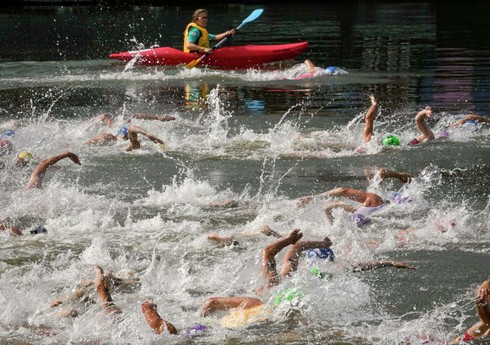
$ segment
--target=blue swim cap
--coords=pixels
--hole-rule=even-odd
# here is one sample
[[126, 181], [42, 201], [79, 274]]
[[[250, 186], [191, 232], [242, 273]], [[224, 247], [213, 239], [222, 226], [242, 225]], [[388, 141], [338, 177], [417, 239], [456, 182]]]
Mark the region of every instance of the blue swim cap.
[[335, 257], [335, 255], [332, 249], [328, 248], [327, 249], [323, 248], [317, 248], [313, 249], [309, 249], [307, 253], [307, 258], [310, 259], [326, 259], [329, 261], [333, 261]]
[[12, 130], [7, 130], [3, 132], [0, 135], [0, 139], [9, 138], [14, 136], [15, 134], [16, 133]]
[[361, 227], [362, 227], [371, 223], [371, 220], [368, 218], [358, 213], [354, 213], [352, 217], [352, 219], [356, 225], [356, 226]]
[[207, 326], [199, 324], [198, 325], [194, 325], [194, 326], [186, 330], [186, 335], [192, 337], [201, 335], [204, 332], [208, 330]]
[[124, 137], [128, 136], [128, 128], [127, 126], [123, 126], [121, 127], [120, 127], [118, 131], [118, 135], [124, 136]]
[[325, 69], [326, 73], [331, 74], [335, 74], [337, 71], [337, 67], [331, 66], [330, 66]]
[[478, 121], [471, 119], [467, 121], [463, 124], [463, 127], [474, 130], [475, 131], [479, 131], [481, 128], [480, 123]]

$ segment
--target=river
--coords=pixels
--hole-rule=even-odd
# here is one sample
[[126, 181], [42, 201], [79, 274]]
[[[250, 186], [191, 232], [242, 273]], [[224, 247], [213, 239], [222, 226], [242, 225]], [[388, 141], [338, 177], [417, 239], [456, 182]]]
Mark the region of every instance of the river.
[[[490, 254], [489, 177], [490, 126], [484, 124], [476, 131], [458, 127], [447, 137], [414, 146], [404, 145], [418, 133], [414, 120], [415, 114], [429, 104], [435, 115], [427, 123], [437, 134], [468, 113], [490, 116], [490, 42], [485, 1], [397, 2], [340, 1], [324, 3], [305, 2], [210, 5], [208, 29], [215, 34], [236, 26], [256, 8], [264, 8], [262, 16], [245, 26], [231, 41], [233, 45], [309, 42], [309, 49], [297, 58], [258, 69], [223, 71], [214, 69], [131, 65], [109, 60], [109, 53], [148, 48], [153, 45], [182, 47], [182, 32], [195, 8], [188, 6], [46, 6], [0, 7], [0, 126], [15, 130], [12, 153], [1, 156], [0, 191], [3, 202], [0, 219], [23, 230], [23, 237], [0, 233], [0, 342], [7, 344], [219, 344], [391, 344], [444, 343], [452, 340], [476, 321], [473, 298], [474, 290], [487, 276]], [[209, 296], [255, 296], [253, 291], [263, 284], [260, 265], [261, 250], [274, 240], [258, 230], [266, 224], [283, 235], [298, 227], [306, 240], [332, 239], [337, 263], [316, 262], [329, 278], [320, 280], [310, 274], [307, 260], [301, 259], [299, 270], [283, 284], [300, 288], [302, 297], [297, 303], [276, 308], [268, 321], [235, 330], [221, 326], [219, 314], [201, 318], [196, 311]], [[322, 208], [331, 197], [298, 208], [298, 198], [338, 187], [349, 187], [377, 193], [386, 198], [395, 190], [410, 196], [412, 203], [392, 203], [376, 213], [368, 227], [356, 228], [347, 212], [335, 209], [333, 225], [329, 223]], [[71, 302], [66, 305], [77, 310], [78, 318], [58, 318], [62, 305], [52, 309], [49, 303], [59, 296], [67, 296], [85, 279], [93, 279], [95, 264], [106, 271], [140, 280], [133, 289], [115, 289], [111, 296], [123, 312], [117, 321], [105, 314], [98, 303]], [[125, 142], [89, 146], [83, 142], [101, 132], [112, 131], [133, 113], [175, 116], [175, 121], [132, 120], [166, 142], [163, 147], [142, 138], [142, 149], [124, 153]], [[182, 332], [198, 323], [210, 329], [199, 337], [154, 335], [141, 314], [141, 304], [148, 299], [157, 304], [159, 312]], [[66, 150], [79, 155], [81, 166], [64, 159], [48, 170], [42, 189], [23, 190], [37, 162]], [[415, 266], [416, 270], [385, 268], [356, 274], [341, 266], [372, 259], [397, 259]], [[364, 119], [372, 93], [379, 102], [374, 139], [364, 155], [353, 150], [362, 143]], [[306, 57], [319, 66], [338, 66], [344, 73], [295, 81]], [[380, 181], [377, 171], [381, 167], [414, 175], [413, 182], [405, 186], [395, 180]], [[35, 163], [25, 168], [14, 167], [14, 157], [25, 149], [33, 153]], [[219, 247], [207, 238], [209, 233], [235, 237], [239, 245]], [[393, 132], [403, 141], [401, 146], [385, 147], [377, 140]], [[103, 113], [114, 114], [116, 127], [110, 128], [91, 119]], [[42, 224], [49, 232], [33, 236], [29, 231]], [[212, 204], [234, 199], [234, 207], [217, 207]], [[267, 301], [276, 289], [261, 298]]]

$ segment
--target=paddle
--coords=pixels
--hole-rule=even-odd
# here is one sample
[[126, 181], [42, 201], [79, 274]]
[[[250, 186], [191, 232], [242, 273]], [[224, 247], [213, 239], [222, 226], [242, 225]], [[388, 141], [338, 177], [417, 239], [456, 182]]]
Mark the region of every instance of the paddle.
[[[256, 19], [262, 14], [263, 10], [264, 9], [256, 9], [245, 19], [242, 22], [235, 30], [236, 32], [246, 24]], [[199, 58], [192, 61], [185, 66], [187, 68], [192, 68], [199, 64], [202, 60], [208, 56], [212, 51], [204, 54], [200, 57]], [[226, 37], [220, 41], [214, 46], [213, 50], [219, 47], [226, 41], [228, 37]]]

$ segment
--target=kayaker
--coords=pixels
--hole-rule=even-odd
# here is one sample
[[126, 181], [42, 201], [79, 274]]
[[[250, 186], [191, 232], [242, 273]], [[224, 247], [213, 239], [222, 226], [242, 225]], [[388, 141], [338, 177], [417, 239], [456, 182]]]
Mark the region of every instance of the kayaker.
[[208, 12], [204, 9], [197, 9], [192, 16], [192, 22], [188, 24], [184, 32], [184, 43], [183, 48], [184, 52], [193, 52], [208, 53], [212, 51], [210, 44], [210, 40], [219, 41], [236, 33], [236, 29], [232, 29], [217, 35], [209, 33], [206, 28], [208, 21]]

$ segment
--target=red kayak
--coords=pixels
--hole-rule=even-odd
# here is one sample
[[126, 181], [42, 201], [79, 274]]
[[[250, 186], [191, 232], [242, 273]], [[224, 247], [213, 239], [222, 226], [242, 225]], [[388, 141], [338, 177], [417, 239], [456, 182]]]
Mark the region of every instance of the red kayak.
[[[218, 48], [206, 56], [199, 65], [217, 68], [228, 69], [244, 69], [263, 64], [283, 60], [292, 59], [305, 51], [308, 46], [308, 42], [295, 43], [275, 45], [259, 45], [229, 46]], [[146, 65], [166, 65], [173, 66], [183, 64], [187, 64], [203, 55], [199, 53], [187, 53], [171, 47], [159, 47], [137, 51], [130, 51], [110, 54], [110, 58], [127, 62], [136, 57], [136, 63]]]

